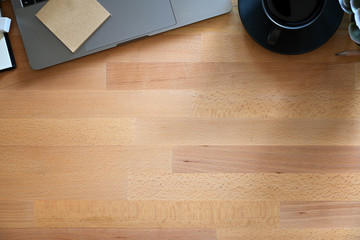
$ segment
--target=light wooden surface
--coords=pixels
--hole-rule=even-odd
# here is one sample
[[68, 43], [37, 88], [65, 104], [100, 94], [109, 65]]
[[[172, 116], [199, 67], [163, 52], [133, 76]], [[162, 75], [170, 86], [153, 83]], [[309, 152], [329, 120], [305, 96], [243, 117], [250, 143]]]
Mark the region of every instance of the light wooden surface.
[[[16, 70], [0, 73], [0, 240], [90, 239], [175, 240], [196, 239], [203, 240], [272, 239], [360, 239], [360, 70], [359, 57], [336, 57], [334, 53], [358, 48], [347, 35], [348, 16], [346, 17], [334, 37], [322, 47], [310, 53], [297, 56], [278, 55], [263, 49], [250, 38], [241, 24], [235, 0], [232, 13], [212, 19], [40, 71], [30, 70], [16, 23], [13, 21], [10, 37], [18, 66]], [[6, 0], [3, 11], [6, 16], [14, 17], [10, 3]]]

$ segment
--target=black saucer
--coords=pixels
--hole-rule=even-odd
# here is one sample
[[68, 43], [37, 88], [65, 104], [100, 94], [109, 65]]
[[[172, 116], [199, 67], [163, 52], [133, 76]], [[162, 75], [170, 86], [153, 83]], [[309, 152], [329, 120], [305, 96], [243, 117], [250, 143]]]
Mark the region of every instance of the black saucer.
[[343, 15], [343, 11], [340, 6], [338, 0], [327, 0], [321, 14], [315, 22], [305, 28], [296, 30], [282, 30], [279, 40], [274, 46], [267, 43], [267, 39], [270, 32], [274, 28], [275, 24], [268, 19], [262, 7], [262, 0], [238, 0], [239, 13], [243, 24], [249, 34], [258, 44], [271, 51], [283, 54], [291, 54], [289, 55], [306, 53], [319, 47], [329, 40], [337, 30], [342, 20]]

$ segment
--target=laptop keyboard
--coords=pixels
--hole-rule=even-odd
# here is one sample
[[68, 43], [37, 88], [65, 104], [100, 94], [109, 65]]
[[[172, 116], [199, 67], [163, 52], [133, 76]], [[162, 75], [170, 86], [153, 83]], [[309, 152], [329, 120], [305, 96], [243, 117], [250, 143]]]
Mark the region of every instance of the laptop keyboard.
[[45, 1], [47, 0], [20, 0], [23, 7], [31, 6], [31, 5], [41, 2]]

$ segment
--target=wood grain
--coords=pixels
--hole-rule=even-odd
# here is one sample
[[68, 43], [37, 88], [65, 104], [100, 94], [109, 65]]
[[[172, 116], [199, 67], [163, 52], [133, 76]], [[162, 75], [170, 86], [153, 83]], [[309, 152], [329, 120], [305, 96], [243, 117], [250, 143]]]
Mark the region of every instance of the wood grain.
[[65, 198], [84, 199], [126, 199], [127, 192], [126, 189], [126, 175], [122, 174], [120, 170], [106, 171], [100, 167], [98, 167], [92, 171], [81, 170], [75, 169], [75, 171], [69, 172], [64, 172], [60, 171], [55, 174], [47, 173], [27, 173], [27, 175], [19, 175], [14, 172], [10, 172], [7, 174], [2, 174], [1, 178], [4, 185], [0, 187], [0, 199], [11, 200], [22, 199], [61, 199]]
[[166, 93], [162, 91], [152, 91], [148, 92], [144, 91], [7, 91], [0, 94], [0, 104], [2, 107], [0, 110], [0, 118], [100, 118], [117, 118], [121, 117], [130, 118], [135, 116], [152, 117], [192, 117], [193, 100], [195, 92], [190, 90], [185, 92], [181, 91], [169, 91]]
[[360, 174], [304, 174], [306, 173], [293, 174], [289, 173], [285, 174], [234, 174], [226, 173], [210, 174], [165, 174], [136, 174], [128, 176], [128, 199], [133, 200], [155, 200], [178, 201], [191, 200], [195, 201], [216, 200], [265, 200], [290, 201], [359, 201], [360, 197], [359, 193], [360, 189]]
[[17, 145], [40, 146], [72, 146], [113, 145], [129, 144], [133, 142], [134, 132], [134, 119], [109, 119], [111, 118], [101, 119], [48, 119], [40, 118], [38, 119], [0, 119], [0, 131], [2, 134], [2, 138], [0, 138], [0, 145]]
[[[0, 96], [0, 104], [4, 107], [0, 108], [0, 118], [41, 118], [84, 118], [109, 117], [113, 118], [120, 117], [172, 117], [230, 118], [244, 118], [248, 117], [265, 118], [360, 118], [360, 93], [347, 90], [334, 92], [330, 90], [324, 91], [301, 91], [279, 90], [275, 91], [245, 90], [204, 91], [200, 90], [153, 90], [149, 91], [139, 90], [127, 90], [125, 91], [45, 91], [5, 91]], [[353, 79], [349, 82], [353, 83]]]
[[270, 119], [250, 118], [234, 119], [226, 118], [222, 119], [208, 118], [139, 118], [136, 122], [136, 135], [135, 144], [146, 145], [230, 145], [356, 145], [360, 144], [360, 123], [359, 119]]
[[173, 162], [172, 167], [174, 173], [343, 173], [360, 172], [360, 148], [357, 146], [341, 147], [337, 146], [244, 146], [178, 146], [173, 149]]
[[0, 200], [0, 240], [3, 231], [2, 228], [19, 228], [32, 227], [33, 225], [33, 202], [31, 201], [21, 201], [17, 200], [13, 201], [4, 201]]
[[142, 229], [138, 230], [130, 229], [3, 229], [0, 233], [0, 240], [47, 240], [51, 239], [74, 240], [82, 239], [93, 240], [137, 240], [141, 239], [154, 240], [168, 240], [172, 239], [177, 240], [186, 240], [190, 239], [207, 240], [216, 240], [216, 231], [209, 229]]
[[34, 223], [36, 227], [45, 228], [65, 228], [69, 227], [92, 228], [96, 227], [107, 228], [141, 228], [145, 227], [150, 228], [204, 228], [227, 227], [274, 227], [278, 226], [279, 220], [279, 202], [218, 202], [214, 201], [198, 202], [139, 201], [85, 201], [63, 200], [48, 201], [44, 200], [39, 200], [34, 202]]
[[292, 56], [277, 54], [266, 50], [255, 42], [245, 30], [238, 15], [237, 0], [233, 0], [233, 10], [227, 14], [158, 35], [143, 39], [39, 71], [34, 71], [30, 68], [10, 1], [2, 1], [3, 14], [13, 19], [10, 36], [18, 69], [0, 73], [0, 239], [9, 240], [31, 239], [133, 239], [205, 239], [209, 240], [260, 239], [339, 239], [360, 239], [359, 225], [360, 179], [359, 171], [360, 121], [360, 78], [358, 57], [337, 57], [334, 53], [359, 49], [348, 36], [349, 15], [345, 15], [337, 32], [326, 44], [307, 54]]
[[110, 146], [102, 147], [23, 147], [0, 146], [0, 158], [3, 162], [0, 171], [0, 178], [2, 183], [0, 186], [0, 199], [61, 199], [65, 198], [82, 199], [125, 199], [127, 194], [126, 191], [126, 180], [128, 172], [171, 172], [171, 150], [166, 148], [130, 147]]
[[283, 228], [360, 228], [360, 202], [282, 202], [280, 206], [280, 213], [281, 219], [280, 223]]
[[279, 62], [273, 62], [270, 64], [267, 62], [247, 62], [204, 62], [194, 63], [182, 62], [160, 63], [156, 62], [136, 63], [132, 63], [110, 62], [107, 66], [107, 88], [111, 90], [127, 90], [158, 89], [175, 89], [224, 90], [232, 90], [236, 89], [243, 90], [254, 90], [247, 94], [255, 93], [262, 89], [268, 90], [271, 89], [283, 90], [285, 95], [288, 90], [317, 90], [354, 89], [355, 69], [355, 65], [351, 63], [336, 64], [332, 63], [318, 63], [290, 62], [286, 65]]
[[74, 172], [81, 170], [92, 171], [101, 165], [104, 172], [117, 169], [123, 173], [138, 172], [171, 172], [171, 148], [165, 147], [129, 146], [111, 146], [83, 147], [79, 146], [61, 147], [52, 147], [4, 146], [0, 146], [0, 158], [3, 161], [0, 170], [3, 175], [10, 171], [15, 170], [20, 175], [25, 175], [30, 172], [37, 173], [45, 173], [56, 174], [57, 171]]
[[315, 240], [356, 240], [360, 238], [360, 229], [316, 229], [312, 228], [306, 229], [301, 229], [293, 228], [291, 229], [255, 229], [257, 230], [249, 229], [221, 229], [217, 231], [217, 240], [242, 240], [240, 239], [253, 240], [263, 239], [272, 240], [286, 240], [291, 239], [302, 240], [306, 240], [310, 239]]
[[243, 117], [274, 118], [352, 118], [360, 118], [360, 94], [353, 91], [338, 91], [335, 93], [332, 91], [300, 91], [278, 90], [274, 91], [264, 90], [247, 90], [245, 91], [210, 91], [202, 92], [196, 95], [194, 110], [194, 115], [200, 117], [228, 118]]

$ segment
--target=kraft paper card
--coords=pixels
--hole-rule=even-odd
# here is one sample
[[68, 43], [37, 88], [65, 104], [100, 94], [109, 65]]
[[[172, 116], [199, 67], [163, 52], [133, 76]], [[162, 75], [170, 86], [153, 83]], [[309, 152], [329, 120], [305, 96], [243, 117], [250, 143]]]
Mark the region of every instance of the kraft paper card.
[[49, 0], [48, 2], [36, 15], [41, 22], [46, 26], [74, 53], [110, 16], [110, 13], [100, 4], [95, 0]]

